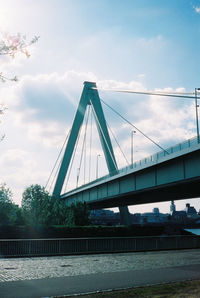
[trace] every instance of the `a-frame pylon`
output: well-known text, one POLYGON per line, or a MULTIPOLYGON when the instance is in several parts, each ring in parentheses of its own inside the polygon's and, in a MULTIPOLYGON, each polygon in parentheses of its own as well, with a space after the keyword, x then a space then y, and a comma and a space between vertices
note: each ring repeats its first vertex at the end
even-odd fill
MULTIPOLYGON (((96 83, 92 82, 84 82, 84 86, 76 114, 73 123, 62 161, 57 177, 54 189, 53 191, 53 195, 58 198, 60 195, 70 163, 76 142, 78 137, 79 131, 83 122, 85 113, 86 111, 87 105, 91 105, 94 113, 97 127, 101 143, 109 173, 112 175, 116 174, 118 170, 117 165, 114 154, 104 115, 101 103, 96 85, 96 83)), ((121 220, 121 224, 130 225, 130 216, 127 205, 123 207, 119 207, 121 220)))

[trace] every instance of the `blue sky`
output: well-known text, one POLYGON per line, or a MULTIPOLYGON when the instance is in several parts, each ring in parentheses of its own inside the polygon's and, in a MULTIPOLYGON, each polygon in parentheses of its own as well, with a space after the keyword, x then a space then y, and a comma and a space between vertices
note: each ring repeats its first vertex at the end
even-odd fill
MULTIPOLYGON (((2 33, 6 31, 12 34, 19 32, 26 35, 29 41, 35 34, 40 36, 39 42, 29 49, 31 56, 28 60, 22 55, 17 55, 14 60, 9 57, 1 57, 1 69, 7 76, 18 75, 19 82, 2 84, 0 90, 0 101, 7 105, 8 109, 2 118, 1 133, 7 136, 1 144, 0 171, 0 182, 6 182, 13 191, 15 202, 20 203, 22 190, 33 183, 45 184, 66 134, 70 128, 85 80, 96 81, 99 86, 139 90, 192 91, 199 86, 200 53, 200 1, 172 0, 168 1, 156 0, 123 0, 40 0, 32 1, 12 0, 0 1, 0 28, 2 33)), ((102 92, 101 97, 116 108, 131 121, 136 124, 146 133, 165 147, 171 146, 195 135, 195 118, 194 103, 186 100, 157 98, 117 94, 102 92)), ((109 124, 116 133, 120 143, 130 160, 130 129, 105 110, 109 124)), ((135 158, 139 159, 158 150, 149 144, 138 134, 135 138, 135 158)), ((105 171, 105 164, 98 140, 94 140, 94 163, 97 154, 101 154, 102 176, 105 171)), ((135 211, 148 211, 152 209, 153 205, 131 208, 135 211)), ((169 211, 169 203, 160 204, 161 211, 169 211)), ((121 155, 116 151, 119 166, 124 166, 121 155)), ((76 180, 77 161, 74 167, 74 175, 72 179, 76 180)), ((192 204, 199 210, 198 200, 193 200, 192 204)), ((186 202, 177 202, 178 208, 183 208, 186 202)))

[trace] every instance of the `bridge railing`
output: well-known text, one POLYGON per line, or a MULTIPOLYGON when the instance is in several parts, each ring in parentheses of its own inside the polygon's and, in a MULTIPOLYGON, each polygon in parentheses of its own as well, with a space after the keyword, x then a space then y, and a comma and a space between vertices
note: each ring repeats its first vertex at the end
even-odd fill
POLYGON ((161 151, 147 157, 138 161, 127 167, 123 168, 119 170, 119 173, 127 170, 128 169, 136 168, 136 167, 150 163, 154 161, 157 161, 162 158, 176 152, 180 152, 180 151, 191 147, 198 144, 198 138, 196 137, 194 137, 192 138, 180 143, 161 151))

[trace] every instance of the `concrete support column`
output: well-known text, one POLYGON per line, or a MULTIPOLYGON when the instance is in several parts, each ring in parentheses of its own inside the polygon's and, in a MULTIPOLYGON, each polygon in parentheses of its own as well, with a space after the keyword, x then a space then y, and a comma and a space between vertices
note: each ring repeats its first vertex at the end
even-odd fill
POLYGON ((129 225, 127 226, 131 225, 131 216, 130 214, 127 206, 121 206, 120 208, 119 206, 120 216, 120 221, 121 225, 129 225))

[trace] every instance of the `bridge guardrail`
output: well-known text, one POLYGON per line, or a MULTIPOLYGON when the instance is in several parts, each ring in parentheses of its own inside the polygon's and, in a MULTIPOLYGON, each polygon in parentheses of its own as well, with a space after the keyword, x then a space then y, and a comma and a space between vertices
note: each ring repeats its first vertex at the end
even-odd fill
MULTIPOLYGON (((149 156, 145 158, 135 162, 132 165, 119 169, 119 173, 123 173, 123 172, 128 170, 129 169, 135 168, 142 165, 145 165, 151 162, 159 160, 159 159, 169 155, 173 153, 178 152, 184 149, 186 149, 198 144, 198 139, 197 137, 193 137, 193 138, 187 140, 174 146, 168 148, 164 150, 149 156)), ((112 175, 108 175, 101 178, 109 177, 112 175)))
POLYGON ((174 249, 183 249, 200 248, 200 237, 196 236, 150 236, 146 237, 123 237, 100 238, 78 238, 56 239, 30 239, 0 240, 0 253, 1 257, 22 257, 39 256, 62 255, 87 254, 90 253, 102 253, 125 252, 150 251, 174 249))

